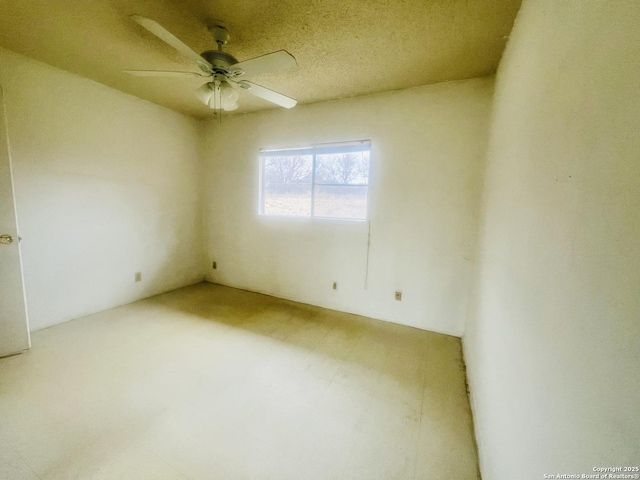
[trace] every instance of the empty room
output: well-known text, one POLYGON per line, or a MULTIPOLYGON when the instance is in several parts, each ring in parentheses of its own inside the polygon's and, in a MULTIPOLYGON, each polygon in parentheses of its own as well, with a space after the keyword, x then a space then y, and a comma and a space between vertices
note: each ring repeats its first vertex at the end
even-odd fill
POLYGON ((375 1, 0 0, 0 480, 439 480, 640 479, 640 3, 636 0, 419 0, 375 1))

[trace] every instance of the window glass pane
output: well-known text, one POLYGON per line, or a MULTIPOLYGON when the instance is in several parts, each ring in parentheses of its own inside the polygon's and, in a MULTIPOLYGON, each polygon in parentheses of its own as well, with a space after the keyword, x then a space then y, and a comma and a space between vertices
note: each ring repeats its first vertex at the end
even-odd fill
POLYGON ((364 186, 357 186, 317 185, 315 188, 315 194, 314 215, 321 217, 341 218, 346 219, 365 219, 367 211, 367 193, 368 187, 364 186))
POLYGON ((369 151, 362 151, 358 152, 335 153, 329 154, 318 154, 316 157, 316 184, 335 185, 367 185, 369 172, 369 151))
POLYGON ((264 164, 263 177, 263 213, 267 215, 310 216, 311 212, 312 155, 300 155, 296 156, 279 156, 263 157, 264 164))
POLYGON ((293 149, 261 150, 262 173, 260 213, 264 215, 287 216, 311 216, 346 219, 366 219, 370 158, 370 143, 366 141, 356 141, 337 144, 324 144, 293 149))

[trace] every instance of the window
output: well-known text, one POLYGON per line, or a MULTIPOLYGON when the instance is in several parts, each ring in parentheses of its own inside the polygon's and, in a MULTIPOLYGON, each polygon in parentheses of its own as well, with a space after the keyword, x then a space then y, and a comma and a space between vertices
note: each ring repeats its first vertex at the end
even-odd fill
POLYGON ((326 144, 292 149, 260 150, 260 166, 261 170, 260 189, 260 214, 274 216, 320 217, 346 219, 365 219, 367 215, 368 185, 370 161, 370 140, 336 144, 326 144))

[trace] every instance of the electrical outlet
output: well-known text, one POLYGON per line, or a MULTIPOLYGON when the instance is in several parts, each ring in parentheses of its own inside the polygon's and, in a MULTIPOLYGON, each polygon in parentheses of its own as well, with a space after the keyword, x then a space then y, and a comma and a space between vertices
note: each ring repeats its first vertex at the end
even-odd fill
POLYGON ((135 275, 135 282, 140 282, 142 280, 142 276, 141 272, 136 272, 135 275))
POLYGON ((212 269, 215 269, 213 270, 217 269, 217 262, 213 261, 212 264, 212 269))
POLYGON ((402 299, 402 292, 400 291, 395 291, 395 300, 397 301, 401 301, 402 299))
POLYGON ((337 290, 337 282, 333 282, 332 288, 334 289, 332 290, 337 290))

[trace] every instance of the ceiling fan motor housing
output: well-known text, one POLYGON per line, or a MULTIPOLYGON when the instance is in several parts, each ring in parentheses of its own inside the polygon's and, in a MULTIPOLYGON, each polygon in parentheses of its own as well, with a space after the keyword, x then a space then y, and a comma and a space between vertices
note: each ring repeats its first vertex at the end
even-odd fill
POLYGON ((202 53, 201 56, 211 64, 214 66, 214 70, 219 69, 226 71, 229 67, 237 63, 238 63, 237 59, 231 55, 225 52, 209 50, 202 53))

